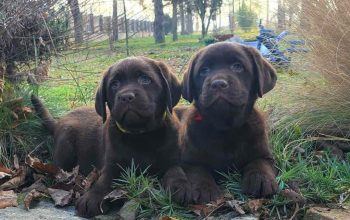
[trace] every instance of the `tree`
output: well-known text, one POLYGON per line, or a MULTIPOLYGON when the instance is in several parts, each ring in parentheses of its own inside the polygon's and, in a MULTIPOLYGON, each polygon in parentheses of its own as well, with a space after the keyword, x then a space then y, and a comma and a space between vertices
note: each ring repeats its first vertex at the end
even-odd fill
POLYGON ((201 22, 201 37, 202 39, 207 35, 209 26, 212 19, 213 14, 220 8, 222 4, 222 0, 194 0, 194 7, 200 18, 201 22), (209 10, 209 14, 207 18, 207 22, 204 20, 206 20, 207 10, 209 10))
POLYGON ((172 17, 169 16, 171 15, 165 14, 164 17, 164 27, 165 35, 169 34, 173 30, 172 23, 173 22, 172 17))
POLYGON ((165 41, 164 23, 163 25, 164 18, 163 5, 162 0, 154 0, 154 12, 155 16, 154 25, 154 33, 155 43, 164 43, 165 41))
POLYGON ((74 27, 74 31, 75 43, 79 44, 83 42, 83 24, 82 15, 80 11, 78 0, 68 0, 68 4, 70 7, 71 12, 73 19, 74 27))
POLYGON ((249 9, 245 2, 246 1, 243 1, 241 7, 239 8, 238 15, 238 23, 240 27, 244 29, 244 31, 249 31, 253 25, 255 20, 257 16, 254 12, 249 9))
POLYGON ((181 31, 181 35, 182 35, 186 34, 185 25, 185 19, 184 4, 184 0, 180 0, 179 5, 180 15, 181 31))
POLYGON ((192 10, 193 12, 192 8, 193 8, 191 0, 187 0, 186 3, 186 31, 188 34, 192 34, 193 32, 193 15, 192 10))
POLYGON ((114 42, 118 40, 118 13, 117 8, 118 10, 117 4, 117 0, 113 0, 113 4, 112 21, 112 33, 111 40, 114 42))
POLYGON ((286 14, 284 2, 282 0, 278 0, 277 18, 278 22, 277 20, 278 29, 281 30, 285 28, 286 14))
POLYGON ((173 41, 177 41, 178 40, 177 31, 177 12, 178 0, 172 0, 172 5, 173 9, 172 14, 172 29, 173 41))

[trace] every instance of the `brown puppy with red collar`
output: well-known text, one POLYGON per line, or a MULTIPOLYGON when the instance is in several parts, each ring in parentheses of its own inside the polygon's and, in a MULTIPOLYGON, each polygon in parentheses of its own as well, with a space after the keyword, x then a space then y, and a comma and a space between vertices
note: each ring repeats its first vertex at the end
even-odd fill
POLYGON ((275 178, 272 154, 268 144, 267 131, 264 117, 254 106, 257 98, 261 97, 275 86, 276 78, 276 71, 254 48, 232 43, 217 43, 202 49, 192 57, 183 81, 183 97, 193 104, 186 109, 176 110, 176 113, 181 115, 180 144, 183 148, 182 159, 183 163, 182 170, 178 167, 168 171, 164 179, 164 184, 172 190, 177 201, 184 203, 202 203, 214 200, 221 194, 215 178, 216 171, 224 172, 230 169, 234 169, 242 173, 242 188, 245 193, 258 197, 270 196, 276 192, 278 187, 275 178))

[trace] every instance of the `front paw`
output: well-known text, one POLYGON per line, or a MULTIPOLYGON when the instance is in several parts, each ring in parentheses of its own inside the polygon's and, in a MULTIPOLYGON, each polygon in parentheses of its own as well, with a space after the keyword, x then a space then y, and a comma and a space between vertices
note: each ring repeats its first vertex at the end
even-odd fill
POLYGON ((191 203, 191 186, 189 182, 187 180, 183 179, 176 179, 178 180, 173 180, 168 186, 167 188, 171 190, 170 191, 174 200, 178 203, 183 205, 187 205, 191 203))
POLYGON ((216 183, 214 182, 216 181, 207 180, 209 181, 204 180, 200 180, 202 181, 194 183, 192 185, 192 201, 196 204, 200 204, 207 203, 212 201, 216 201, 221 195, 222 193, 220 189, 216 183))
POLYGON ((275 176, 271 174, 266 174, 259 172, 251 172, 243 175, 242 188, 244 193, 256 197, 268 197, 273 195, 276 194, 276 193, 278 189, 278 185, 276 181, 275 176))
POLYGON ((105 196, 101 193, 94 192, 92 191, 88 191, 81 197, 77 200, 75 206, 77 213, 77 215, 83 217, 90 218, 94 216, 98 215, 102 213, 102 210, 100 209, 100 205, 104 197, 105 196))

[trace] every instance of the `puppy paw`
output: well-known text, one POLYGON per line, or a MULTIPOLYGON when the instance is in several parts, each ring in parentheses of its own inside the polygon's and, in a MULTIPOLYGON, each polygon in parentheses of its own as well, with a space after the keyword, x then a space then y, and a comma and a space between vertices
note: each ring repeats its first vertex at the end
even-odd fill
POLYGON ((173 181, 169 188, 172 194, 173 199, 178 203, 183 205, 187 205, 191 203, 191 197, 192 199, 191 192, 191 186, 189 182, 187 180, 179 179, 180 180, 173 181))
POLYGON ((256 197, 268 197, 273 195, 276 194, 276 193, 278 189, 278 185, 274 175, 265 174, 260 172, 251 172, 243 175, 242 188, 244 193, 256 197))
POLYGON ((87 218, 90 218, 94 216, 98 215, 102 213, 100 209, 100 205, 103 199, 104 195, 103 195, 100 193, 88 191, 81 197, 76 201, 75 206, 78 217, 79 216, 87 218))
POLYGON ((217 184, 213 181, 201 181, 203 182, 194 183, 192 186, 192 201, 196 204, 200 204, 207 203, 212 201, 216 201, 221 195, 222 193, 220 189, 217 184))
POLYGON ((162 180, 162 184, 164 188, 170 190, 173 199, 178 203, 184 205, 188 205, 191 201, 191 185, 187 178, 186 174, 185 173, 181 167, 177 166, 170 168, 164 175, 162 180))

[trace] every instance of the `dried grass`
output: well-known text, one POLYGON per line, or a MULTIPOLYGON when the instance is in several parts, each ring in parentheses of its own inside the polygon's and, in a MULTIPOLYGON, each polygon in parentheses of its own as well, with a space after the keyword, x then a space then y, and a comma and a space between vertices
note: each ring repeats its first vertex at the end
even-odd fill
POLYGON ((294 120, 309 132, 323 133, 346 137, 350 137, 350 0, 303 0, 303 4, 299 4, 300 8, 298 16, 300 19, 295 24, 297 31, 306 41, 310 51, 304 58, 303 63, 306 68, 311 86, 305 86, 306 82, 294 86, 293 91, 303 91, 301 97, 295 94, 289 95, 296 102, 290 111, 294 113, 294 120))

